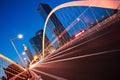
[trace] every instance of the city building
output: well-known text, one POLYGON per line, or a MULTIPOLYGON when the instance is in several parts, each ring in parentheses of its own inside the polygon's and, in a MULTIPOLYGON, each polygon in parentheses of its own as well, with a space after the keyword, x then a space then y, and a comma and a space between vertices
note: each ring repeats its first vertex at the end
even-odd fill
POLYGON ((42 41, 39 35, 37 35, 33 37, 29 40, 30 42, 30 43, 35 51, 36 53, 40 53, 42 50, 42 41))
MULTIPOLYGON (((63 45, 70 40, 70 34, 69 36, 68 32, 65 31, 65 29, 62 24, 54 13, 53 13, 51 17, 50 18, 50 22, 51 20, 52 24, 54 24, 54 27, 53 32, 56 36, 58 38, 59 46, 63 45), (65 34, 63 36, 59 37, 58 37, 64 30, 65 34)), ((51 9, 49 5, 45 4, 40 4, 38 8, 38 11, 41 16, 45 22, 46 18, 52 9, 51 9)), ((53 27, 53 26, 49 26, 50 28, 53 27)))
MULTIPOLYGON (((43 30, 38 30, 40 31, 36 32, 36 35, 40 37, 40 38, 42 42, 43 36, 43 30)), ((45 49, 50 43, 50 42, 47 36, 45 34, 45 49)))
MULTIPOLYGON (((42 44, 43 34, 43 30, 38 30, 40 31, 37 31, 35 36, 29 40, 33 48, 37 54, 40 54, 42 51, 42 44)), ((45 36, 45 49, 50 43, 50 42, 46 35, 45 36)), ((48 52, 50 50, 48 49, 46 52, 48 52)))
POLYGON ((24 50, 26 55, 27 55, 29 62, 30 62, 34 59, 32 53, 28 47, 24 44, 23 43, 24 50))

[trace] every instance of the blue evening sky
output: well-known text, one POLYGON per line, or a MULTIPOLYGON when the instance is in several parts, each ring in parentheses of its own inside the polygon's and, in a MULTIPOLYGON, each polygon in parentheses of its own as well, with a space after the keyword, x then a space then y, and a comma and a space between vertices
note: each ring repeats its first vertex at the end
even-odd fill
MULTIPOLYGON (((2 54, 13 60, 18 63, 21 64, 21 63, 17 55, 10 42, 10 39, 13 38, 18 37, 16 36, 20 33, 24 35, 24 38, 20 40, 21 39, 18 39, 14 40, 15 45, 21 55, 22 55, 23 49, 22 43, 23 45, 23 43, 27 45, 29 47, 33 54, 35 53, 30 43, 29 42, 30 38, 32 38, 38 30, 43 29, 44 23, 44 22, 39 14, 37 10, 39 4, 41 3, 45 3, 50 5, 50 7, 54 8, 56 6, 65 2, 71 1, 73 0, 0 0, 0 54, 2 54)), ((73 20, 77 18, 79 14, 79 12, 82 13, 85 8, 86 7, 77 9, 76 13, 75 10, 73 12, 68 15, 68 9, 66 14, 65 16, 65 12, 63 9, 64 14, 61 19, 62 22, 60 23, 64 24, 64 27, 70 26, 69 25, 72 21, 70 21, 69 17, 73 17, 72 18, 71 20, 73 20), (74 14, 78 13, 77 14, 77 15, 74 14), (84 9, 82 10, 80 9, 84 9)), ((108 14, 102 9, 96 9, 96 11, 95 13, 97 14, 97 19, 101 19, 101 16, 106 15, 108 14), (96 13, 96 12, 100 12, 98 13, 96 13)), ((93 21, 90 19, 94 19, 93 16, 92 17, 89 9, 87 13, 88 14, 83 15, 84 19, 85 19, 89 22, 93 21)), ((77 30, 78 29, 78 25, 80 26, 79 28, 81 29, 81 23, 73 27, 77 30)), ((69 30, 69 33, 74 33, 75 32, 77 31, 73 30, 70 32, 69 30)), ((60 18, 61 14, 60 14, 56 16, 60 18)), ((63 10, 58 10, 59 14, 61 11, 63 10)), ((109 10, 107 10, 111 13, 113 11, 109 10)), ((46 35, 52 37, 50 35, 46 35)), ((83 30, 85 27, 84 25, 83 30)), ((26 57, 24 56, 23 56, 21 57, 26 57)), ((73 10, 72 7, 71 9, 73 10)), ((71 10, 69 11, 71 12, 71 10)))
POLYGON ((35 35, 35 32, 39 30, 39 29, 43 29, 43 27, 44 23, 42 19, 37 11, 37 10, 39 3, 46 3, 48 4, 53 8, 58 5, 67 1, 71 1, 69 0, 0 0, 0 54, 2 54, 13 60, 18 63, 20 63, 19 59, 10 42, 10 39, 13 38, 14 38, 20 33, 24 35, 24 38, 21 40, 14 40, 14 42, 19 52, 21 53, 23 52, 23 48, 22 44, 25 43, 31 50, 33 54, 34 52, 34 51, 31 46, 29 42, 29 39, 35 35))

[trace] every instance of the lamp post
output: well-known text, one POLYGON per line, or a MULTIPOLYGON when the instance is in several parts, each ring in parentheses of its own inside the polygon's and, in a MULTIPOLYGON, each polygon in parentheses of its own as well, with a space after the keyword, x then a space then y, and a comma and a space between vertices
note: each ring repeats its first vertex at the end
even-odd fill
POLYGON ((15 38, 11 38, 10 41, 14 49, 22 63, 25 68, 26 66, 21 56, 20 55, 20 54, 17 49, 13 41, 14 40, 18 39, 22 39, 24 37, 22 36, 24 35, 20 34, 15 38))
MULTIPOLYGON (((22 36, 24 35, 20 34, 15 38, 11 38, 10 41, 14 49, 21 61, 23 65, 26 69, 29 75, 31 76, 33 73, 30 72, 27 66, 20 55, 20 54, 17 49, 13 41, 14 40, 18 39, 22 39, 24 37, 22 36)), ((36 78, 38 77, 34 75, 35 79, 36 78)), ((37 78, 36 80, 38 80, 37 78)))
POLYGON ((23 53, 22 51, 22 55, 27 56, 26 60, 27 58, 30 64, 30 62, 31 62, 27 55, 26 54, 25 50, 23 53))

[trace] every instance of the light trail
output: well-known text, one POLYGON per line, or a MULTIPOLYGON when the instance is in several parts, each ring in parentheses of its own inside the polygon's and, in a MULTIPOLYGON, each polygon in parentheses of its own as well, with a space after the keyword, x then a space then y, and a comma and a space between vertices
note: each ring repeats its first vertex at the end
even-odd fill
MULTIPOLYGON (((6 70, 4 70, 5 72, 10 74, 14 76, 16 76, 22 79, 26 79, 24 78, 19 76, 10 72, 6 70)), ((0 69, 3 70, 1 67, 0 69)))
MULTIPOLYGON (((60 51, 59 53, 55 54, 53 56, 50 57, 51 59, 48 59, 48 60, 52 60, 52 59, 58 58, 64 56, 64 55, 58 56, 58 57, 55 57, 56 56, 62 53, 63 53, 70 50, 87 43, 93 40, 96 40, 96 39, 101 37, 109 33, 109 31, 103 34, 100 35, 91 39, 90 39, 84 42, 74 46, 76 45, 65 50, 60 51), (54 58, 53 58, 54 57, 54 58)), ((71 42, 70 43, 71 43, 71 42)), ((68 53, 69 54, 69 53, 68 53)), ((66 55, 66 54, 65 54, 66 55)))
POLYGON ((15 62, 1 54, 0 53, 0 58, 1 58, 17 66, 23 70, 26 70, 24 68, 17 64, 15 62))
MULTIPOLYGON (((24 75, 22 73, 26 72, 26 69, 25 69, 18 64, 15 63, 15 62, 1 54, 0 53, 0 58, 1 58, 13 64, 18 67, 22 70, 23 70, 23 72, 19 73, 19 71, 17 70, 13 70, 13 69, 8 67, 8 69, 9 69, 19 74, 17 74, 17 75, 10 72, 6 70, 4 71, 12 75, 15 75, 9 80, 15 80, 13 78, 17 77, 16 78, 18 77, 22 79, 26 79, 24 78, 25 77, 27 76, 25 74, 24 76, 24 77, 21 77, 22 76, 24 75), (20 76, 18 75, 22 75, 20 76)), ((0 65, 1 65, 1 64, 0 63, 0 65)), ((3 65, 2 64, 2 66, 3 66, 3 65)), ((4 66, 5 66, 5 65, 4 64, 4 66)))
POLYGON ((31 70, 29 70, 31 75, 34 77, 34 80, 44 80, 42 78, 33 71, 31 70))
POLYGON ((102 0, 88 0, 86 1, 73 1, 62 4, 56 7, 50 12, 45 21, 43 35, 43 41, 42 46, 43 44, 42 52, 43 50, 42 54, 43 52, 43 58, 44 56, 44 49, 45 35, 46 29, 48 21, 51 15, 56 11, 62 8, 73 6, 83 6, 96 7, 108 8, 113 9, 117 9, 118 5, 119 7, 120 1, 115 0, 115 1, 110 0, 112 1, 106 0, 102 1, 104 0, 100 1, 102 0))
POLYGON ((51 74, 41 71, 35 70, 37 69, 31 69, 34 71, 39 73, 50 77, 57 80, 68 80, 66 79, 61 77, 51 74))
POLYGON ((52 60, 56 59, 67 56, 68 55, 79 52, 81 50, 76 50, 71 52, 70 52, 63 55, 63 54, 49 59, 45 60, 45 63, 50 61, 54 61, 52 60))
MULTIPOLYGON (((50 58, 54 57, 54 56, 53 54, 53 56, 51 56, 47 58, 43 59, 47 61, 51 59, 50 58)), ((63 49, 60 53, 59 51, 59 53, 54 55, 56 55, 58 55, 63 52, 62 51, 64 52, 63 49)), ((43 63, 45 61, 40 61, 40 63, 43 63)), ((73 42, 70 42, 66 44, 72 43, 73 42)), ((83 44, 79 44, 78 46, 81 45, 83 44)), ((115 15, 112 16, 115 17, 116 13, 115 15)), ((108 32, 104 33, 104 34, 108 34, 106 33, 108 32)), ((103 35, 102 33, 101 37, 103 35)), ((77 40, 77 38, 74 39, 77 40)), ((76 47, 76 46, 72 46, 75 47, 76 47)), ((113 21, 113 20, 112 19, 112 21, 113 21)), ((104 28, 105 28, 105 27, 104 26, 104 28)), ((96 29, 96 28, 95 27, 95 29, 96 29)), ((97 35, 97 37, 98 37, 98 36, 97 35)), ((80 40, 80 39, 79 38, 79 40, 80 40)), ((73 40, 72 39, 72 41, 73 41, 73 40)), ((67 51, 67 50, 66 49, 66 51, 67 51)), ((64 55, 63 54, 63 56, 64 56, 64 55)), ((34 65, 34 67, 35 67, 35 66, 34 65)))
MULTIPOLYGON (((15 80, 16 77, 17 79, 19 75, 19 78, 24 75, 22 74, 26 71, 24 71, 20 73, 16 75, 16 74, 11 78, 8 80, 15 80)), ((25 74, 24 76, 26 77, 25 74)), ((24 79, 25 79, 25 78, 24 77, 24 79)))
POLYGON ((108 54, 112 52, 115 52, 120 51, 120 49, 115 49, 117 50, 111 50, 100 52, 90 54, 86 55, 79 56, 75 57, 68 58, 59 60, 47 62, 45 63, 40 63, 43 64, 47 64, 60 62, 68 61, 78 59, 90 57, 99 55, 108 54))
POLYGON ((41 61, 34 63, 36 64, 30 65, 29 69, 33 68, 34 67, 40 63, 42 61, 40 60, 41 61))
MULTIPOLYGON (((57 53, 56 54, 49 57, 49 55, 47 59, 51 58, 64 52, 68 50, 69 50, 69 48, 66 50, 62 50, 61 52, 57 53)), ((73 43, 73 41, 71 41, 69 42, 64 45, 63 46, 62 48, 69 44, 73 43)), ((114 20, 114 16, 117 14, 114 14, 114 15, 110 17, 111 19, 113 17, 114 20)), ((107 32, 105 33, 102 35, 107 34, 107 32)), ((78 46, 82 44, 83 43, 79 44, 78 46)), ((103 23, 102 22, 102 24, 103 24, 103 23)), ((85 36, 85 35, 84 34, 84 36, 85 36)), ((99 34, 99 36, 100 36, 100 35, 99 34)), ((74 46, 73 45, 73 47, 74 47, 74 46)), ((46 59, 46 58, 45 57, 45 59, 46 59)))
MULTIPOLYGON (((19 73, 19 71, 17 71, 9 67, 7 68, 17 73, 19 73)), ((7 66, 3 65, 0 64, 0 65, 5 67, 7 66)), ((23 75, 23 74, 22 73, 22 75, 23 75)))

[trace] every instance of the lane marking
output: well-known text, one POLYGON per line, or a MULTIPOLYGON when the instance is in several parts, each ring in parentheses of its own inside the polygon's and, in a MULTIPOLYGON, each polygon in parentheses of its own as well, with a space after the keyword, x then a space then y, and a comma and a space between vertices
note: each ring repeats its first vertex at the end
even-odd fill
POLYGON ((47 62, 45 63, 40 63, 43 64, 48 64, 53 63, 66 61, 78 59, 89 57, 100 55, 105 54, 107 54, 111 52, 115 52, 120 51, 120 49, 115 49, 117 50, 111 50, 100 52, 91 54, 79 56, 70 58, 63 59, 54 61, 47 62))
MULTIPOLYGON (((109 33, 109 31, 103 34, 93 38, 88 40, 89 41, 86 41, 82 43, 69 48, 60 52, 56 54, 51 57, 50 57, 44 61, 47 61, 57 58, 53 56, 55 56, 65 52, 70 50, 79 46, 84 45, 84 44, 94 40, 103 36, 104 36, 104 35, 109 33), (54 57, 54 58, 53 59, 53 57, 54 57), (51 58, 51 59, 50 60, 50 58, 51 58)), ((59 55, 58 57, 60 57, 59 55)), ((61 56, 62 56, 62 55, 61 54, 61 56)))

